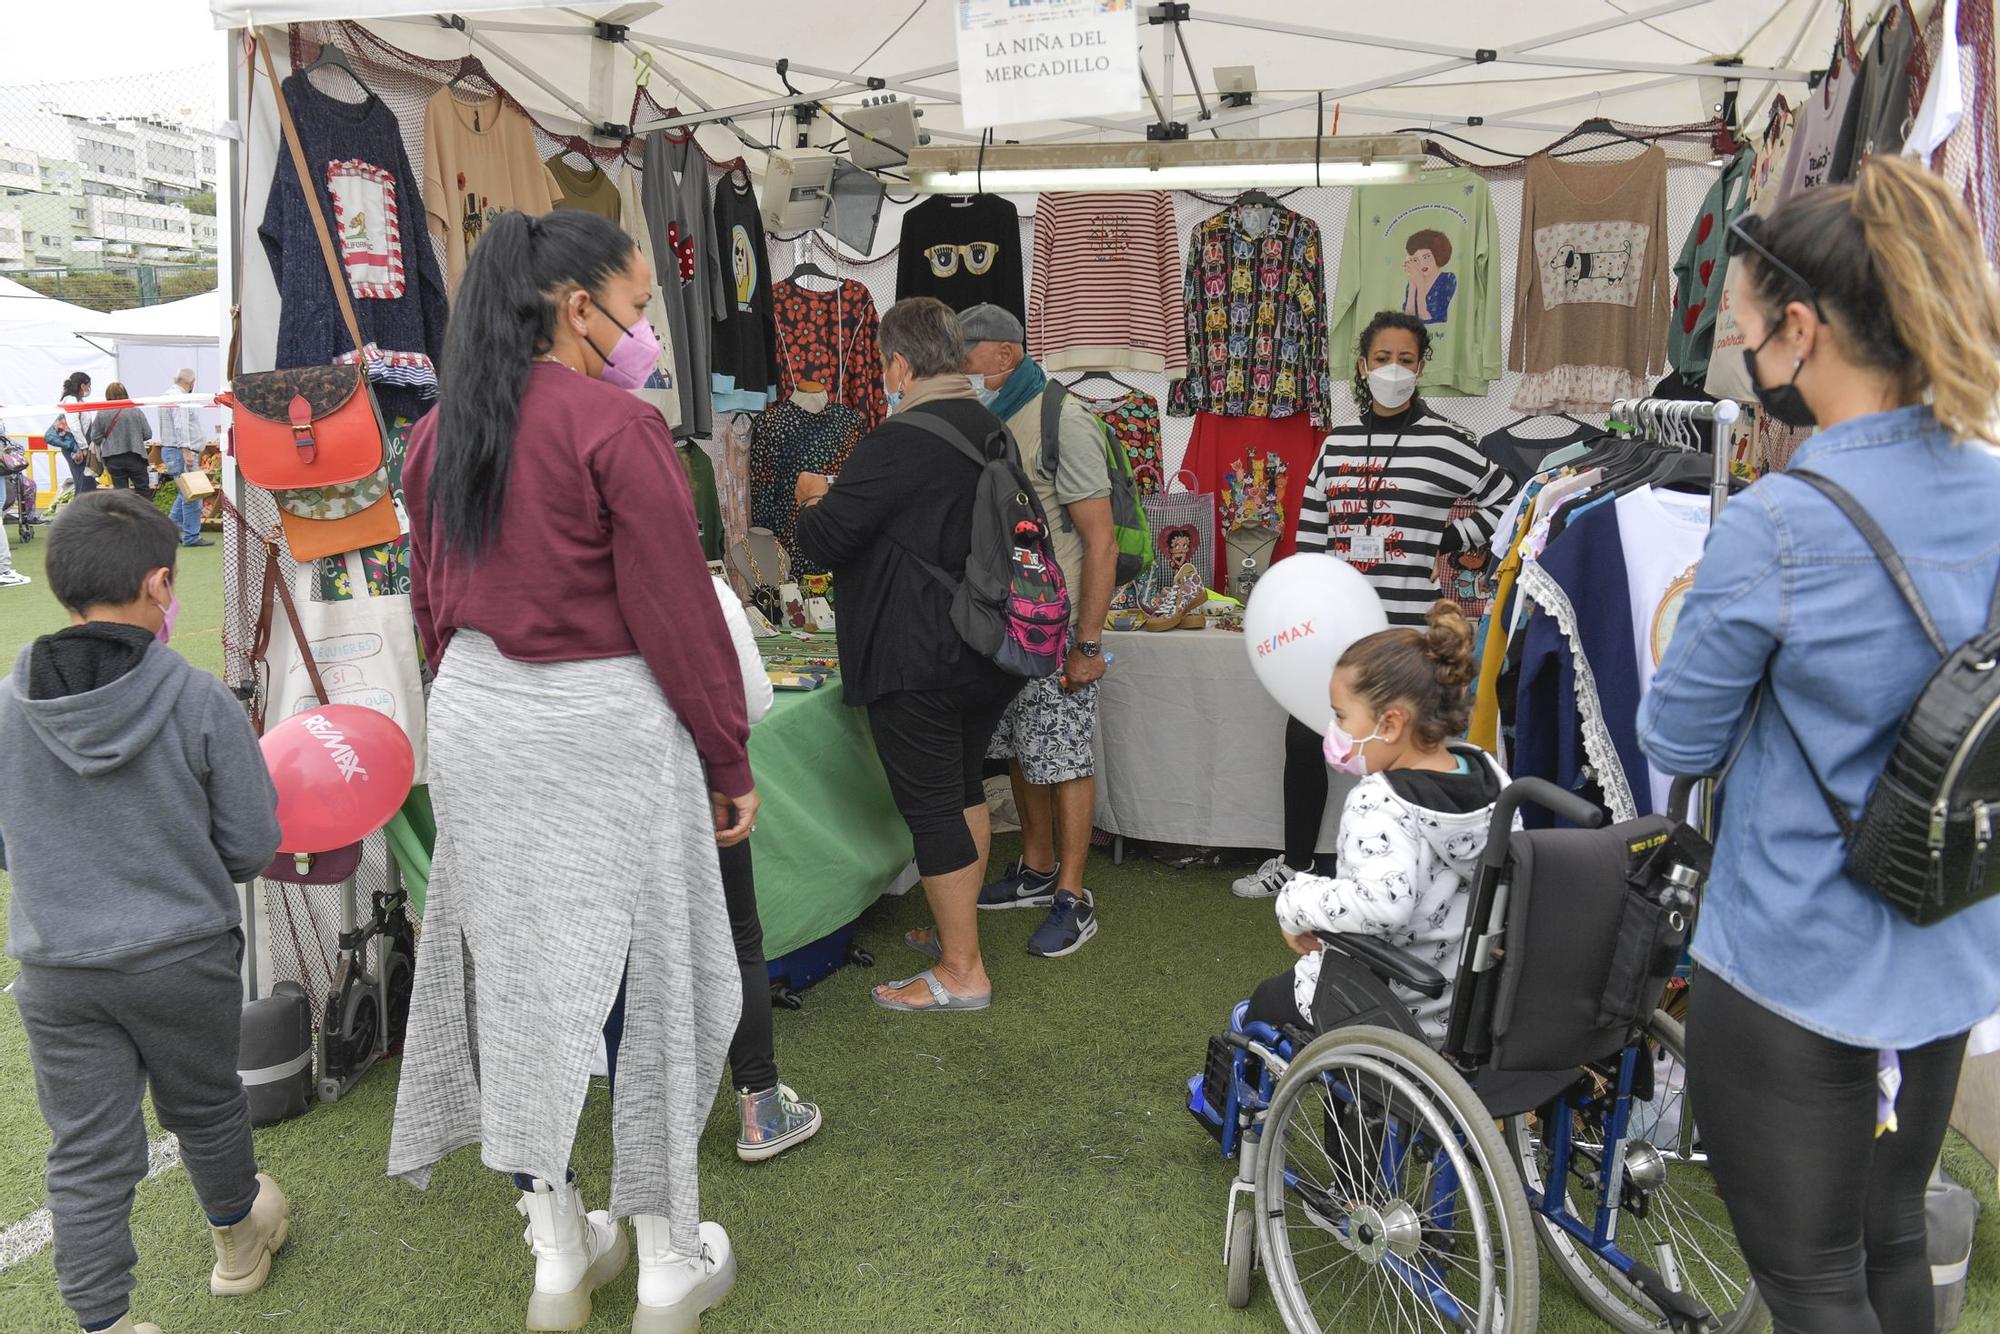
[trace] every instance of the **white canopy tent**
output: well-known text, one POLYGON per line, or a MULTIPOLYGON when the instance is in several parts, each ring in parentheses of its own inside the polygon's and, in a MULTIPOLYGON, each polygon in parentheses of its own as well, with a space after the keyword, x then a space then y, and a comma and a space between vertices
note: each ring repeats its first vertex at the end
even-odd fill
MULTIPOLYGON (((213 291, 170 302, 103 315, 78 335, 112 348, 117 376, 134 395, 146 396, 176 392, 173 381, 180 368, 195 370, 197 391, 214 392, 224 387, 220 332, 225 326, 225 314, 221 292, 213 291)), ((220 410, 204 408, 198 415, 211 434, 218 434, 221 422, 220 410)))
MULTIPOLYGON (((1378 133, 1403 127, 1464 132, 1502 153, 1530 152, 1592 115, 1652 126, 1708 121, 1723 89, 1709 78, 1713 61, 1738 61, 1746 110, 1760 104, 1768 88, 1803 82, 1807 68, 1824 66, 1840 9, 1828 0, 1435 0, 1414 12, 1275 4, 1268 0, 1195 0, 1182 23, 1148 23, 1155 6, 1140 3, 1138 30, 1151 101, 1122 116, 1010 126, 997 137, 1022 141, 1142 138, 1153 119, 1185 123, 1192 134, 1310 136, 1323 105, 1329 126, 1337 103, 1342 131, 1378 133), (1224 109, 1214 93, 1215 68, 1253 66, 1259 91, 1248 109, 1224 109)), ((926 131, 942 142, 973 140, 959 118, 954 2, 887 0, 837 6, 812 0, 738 0, 724 11, 691 2, 525 6, 505 0, 469 0, 443 12, 398 0, 210 0, 219 27, 357 18, 398 46, 434 60, 479 55, 531 111, 578 127, 626 121, 636 80, 646 77, 661 104, 679 103, 691 122, 728 112, 747 136, 772 143, 772 121, 796 101, 822 100, 837 109, 886 90, 917 101, 926 131), (775 68, 783 58, 795 93, 775 68)))
MULTIPOLYGON (((10 279, 0 278, 0 403, 48 403, 57 400, 64 379, 78 370, 89 374, 99 389, 116 373, 111 354, 78 336, 81 331, 102 325, 110 316, 49 297, 10 279)), ((44 423, 12 422, 11 428, 39 430, 44 423)))

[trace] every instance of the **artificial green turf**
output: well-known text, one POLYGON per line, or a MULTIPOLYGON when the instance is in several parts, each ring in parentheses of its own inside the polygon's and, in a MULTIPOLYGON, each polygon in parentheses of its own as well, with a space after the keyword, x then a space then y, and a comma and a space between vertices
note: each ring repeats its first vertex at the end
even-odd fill
MULTIPOLYGON (((824 1108, 828 1124, 814 1143, 757 1167, 733 1159, 734 1105, 721 1099, 703 1141, 703 1213, 729 1228, 742 1266, 736 1293, 704 1323, 708 1331, 1269 1331, 1283 1327, 1261 1280, 1249 1311, 1226 1308, 1220 1255, 1230 1168, 1185 1111, 1185 1083, 1232 1003, 1289 960, 1267 903, 1233 899, 1226 870, 1173 871, 1143 859, 1116 869, 1097 857, 1090 868, 1104 927, 1079 954, 1057 961, 1029 959, 1022 949, 1039 913, 981 914, 996 998, 992 1011, 953 1015, 890 1014, 869 1003, 868 983, 915 972, 924 961, 899 945, 903 930, 929 921, 918 895, 877 905, 863 921, 861 940, 880 960, 874 969, 841 971, 809 993, 804 1011, 776 1016, 782 1077, 824 1108)), ((226 1303, 206 1295, 209 1244, 185 1174, 176 1170, 140 1187, 134 1219, 141 1257, 135 1312, 176 1334, 255 1330, 424 1334, 518 1330, 532 1270, 511 1188, 467 1150, 447 1160, 427 1194, 382 1178, 397 1072, 393 1062, 373 1070, 345 1100, 257 1134, 260 1158, 295 1200, 293 1238, 262 1294, 226 1303)), ((30 1183, 47 1139, 35 1115, 18 1025, 0 1015, 0 1200, 2 1225, 34 1205, 30 1183)), ((1985 1203, 1964 1331, 2000 1331, 2000 1228, 1990 1167, 1955 1139, 1947 1160, 1985 1203)), ((0 1334, 67 1329, 47 1253, 0 1276, 0 1334)), ((201 666, 220 663, 203 641, 220 622, 218 560, 183 575, 183 649, 201 666)), ((600 1082, 585 1111, 575 1161, 590 1204, 603 1207, 609 1170, 608 1102, 600 1082)), ((1542 1330, 1568 1334, 1599 1328, 1544 1265, 1542 1330)), ((630 1272, 602 1292, 592 1331, 627 1329, 634 1296, 630 1272)), ((28 635, 1 601, 0 653, 28 635)), ((39 542, 20 563, 37 575, 39 542)))

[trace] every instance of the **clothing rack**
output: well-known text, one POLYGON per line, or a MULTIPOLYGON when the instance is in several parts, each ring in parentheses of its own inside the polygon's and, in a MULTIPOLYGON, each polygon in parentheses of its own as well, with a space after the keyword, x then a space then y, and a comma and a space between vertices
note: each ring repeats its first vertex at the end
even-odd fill
POLYGON ((1738 404, 1730 400, 1711 402, 1650 398, 1617 400, 1612 407, 1612 420, 1645 432, 1649 437, 1673 443, 1699 440, 1698 428, 1705 425, 1711 428, 1709 442, 1712 453, 1711 523, 1718 519, 1730 492, 1730 444, 1732 427, 1742 414, 1738 404))

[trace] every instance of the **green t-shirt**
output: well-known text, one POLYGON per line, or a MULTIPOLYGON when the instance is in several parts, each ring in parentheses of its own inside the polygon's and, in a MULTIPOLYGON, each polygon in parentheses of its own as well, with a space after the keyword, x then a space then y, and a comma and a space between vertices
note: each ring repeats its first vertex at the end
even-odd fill
POLYGON ((1404 311, 1421 317, 1432 335, 1432 356, 1419 388, 1426 396, 1483 395, 1502 371, 1500 270, 1496 222, 1486 181, 1470 168, 1428 172, 1414 183, 1357 187, 1352 194, 1332 304, 1329 348, 1339 379, 1349 379, 1361 332, 1380 311, 1404 311))
POLYGON ((714 467, 706 451, 695 443, 680 443, 678 452, 689 483, 699 530, 700 542, 706 561, 723 560, 723 532, 714 467))

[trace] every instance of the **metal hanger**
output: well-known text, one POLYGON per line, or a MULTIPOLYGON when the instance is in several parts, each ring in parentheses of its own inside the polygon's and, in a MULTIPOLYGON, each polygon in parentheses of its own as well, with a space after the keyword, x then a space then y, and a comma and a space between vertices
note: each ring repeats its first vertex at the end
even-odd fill
POLYGON ((1089 371, 1073 380, 1067 382, 1067 387, 1072 389, 1094 380, 1107 382, 1134 394, 1145 394, 1146 392, 1107 371, 1089 371))
POLYGON ((344 51, 332 42, 321 43, 316 59, 299 71, 300 76, 307 76, 323 68, 333 68, 344 72, 365 95, 372 98, 375 94, 353 69, 344 51))

